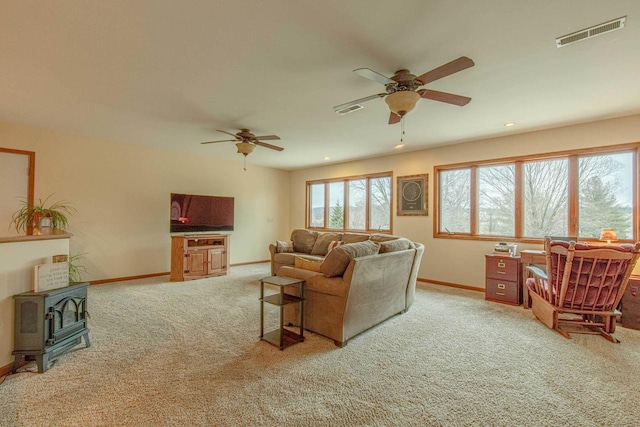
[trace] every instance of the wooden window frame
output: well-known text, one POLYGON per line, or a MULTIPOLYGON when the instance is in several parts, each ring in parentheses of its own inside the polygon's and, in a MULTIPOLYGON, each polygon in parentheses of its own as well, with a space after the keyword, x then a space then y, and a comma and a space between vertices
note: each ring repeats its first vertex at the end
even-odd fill
POLYGON ((318 231, 334 231, 351 232, 392 234, 393 230, 393 206, 394 202, 393 195, 394 191, 393 174, 391 171, 377 173, 325 179, 314 180, 306 181, 305 210, 305 228, 318 231), (390 178, 390 194, 389 213, 390 229, 386 230, 370 229, 370 180, 376 178, 390 178), (348 181, 366 179, 365 230, 359 229, 351 229, 347 228, 348 224, 349 202, 348 181), (338 229, 329 227, 330 208, 329 207, 329 184, 342 181, 344 185, 343 196, 343 227, 338 229), (325 195, 324 206, 324 227, 310 227, 310 203, 311 199, 310 186, 315 184, 324 184, 325 195))
MULTIPOLYGON (((578 181, 577 177, 578 169, 578 161, 581 156, 632 153, 632 206, 633 210, 632 217, 633 239, 619 241, 623 243, 637 241, 639 237, 640 223, 638 204, 640 198, 638 181, 640 181, 640 142, 633 143, 554 152, 530 155, 434 166, 434 209, 433 234, 434 238, 491 241, 508 241, 528 243, 539 243, 544 239, 540 238, 523 237, 523 192, 522 185, 524 164, 531 161, 559 159, 567 159, 569 179, 568 186, 568 205, 569 212, 568 219, 569 235, 578 235, 578 181), (477 168, 481 166, 496 166, 506 164, 515 164, 515 186, 515 236, 506 236, 484 235, 477 234, 478 227, 477 210, 477 168), (471 173, 470 191, 471 215, 470 233, 452 233, 440 232, 441 215, 440 210, 440 172, 454 169, 470 169, 471 173)), ((598 239, 580 238, 586 241, 598 239)))

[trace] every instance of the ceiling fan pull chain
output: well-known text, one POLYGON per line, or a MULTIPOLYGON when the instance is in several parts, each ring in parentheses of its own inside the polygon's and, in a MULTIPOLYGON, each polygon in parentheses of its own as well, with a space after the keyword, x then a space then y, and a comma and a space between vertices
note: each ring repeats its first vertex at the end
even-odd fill
POLYGON ((403 136, 405 132, 405 124, 404 117, 406 116, 402 116, 401 119, 401 138, 400 142, 403 143, 403 136))

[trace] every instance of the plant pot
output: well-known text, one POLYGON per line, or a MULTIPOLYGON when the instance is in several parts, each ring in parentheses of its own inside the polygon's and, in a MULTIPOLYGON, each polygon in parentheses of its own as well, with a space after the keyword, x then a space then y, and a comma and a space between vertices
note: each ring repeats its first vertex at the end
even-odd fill
POLYGON ((39 225, 40 228, 50 228, 52 225, 52 221, 51 217, 45 216, 40 218, 39 225))

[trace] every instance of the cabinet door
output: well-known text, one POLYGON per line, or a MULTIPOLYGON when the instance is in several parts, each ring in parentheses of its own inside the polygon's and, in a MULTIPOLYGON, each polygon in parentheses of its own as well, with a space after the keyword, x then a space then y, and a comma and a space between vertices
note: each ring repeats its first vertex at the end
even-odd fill
POLYGON ((187 275, 191 276, 198 275, 207 275, 207 260, 206 258, 207 254, 207 250, 191 250, 187 252, 186 263, 185 276, 187 275))
POLYGON ((224 262, 224 249, 209 249, 209 274, 214 273, 221 273, 225 267, 224 262))

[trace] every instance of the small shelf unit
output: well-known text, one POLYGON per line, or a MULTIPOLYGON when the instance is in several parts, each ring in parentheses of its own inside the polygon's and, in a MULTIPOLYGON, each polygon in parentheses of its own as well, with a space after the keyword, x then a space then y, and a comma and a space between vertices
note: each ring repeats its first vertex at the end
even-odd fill
POLYGON ((282 350, 294 344, 304 341, 304 290, 305 280, 279 276, 269 276, 260 280, 260 339, 278 347, 282 350), (264 333, 264 304, 266 303, 279 307, 279 327, 272 331, 264 333), (292 304, 299 304, 299 333, 284 328, 284 308, 292 304), (278 293, 265 296, 264 291, 265 283, 280 288, 278 293), (285 288, 298 285, 299 292, 299 296, 288 294, 284 292, 285 288))

